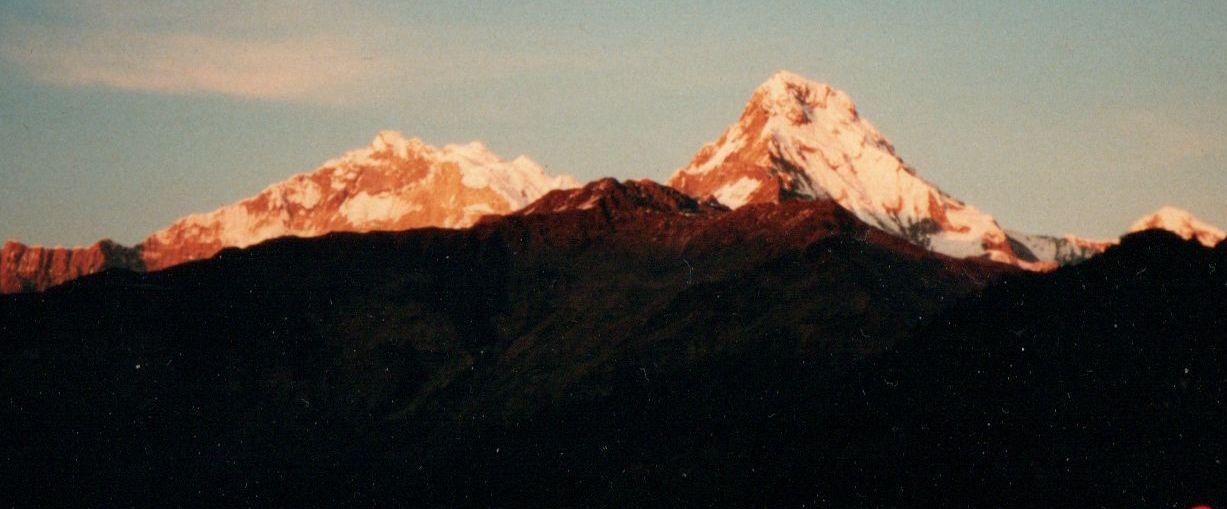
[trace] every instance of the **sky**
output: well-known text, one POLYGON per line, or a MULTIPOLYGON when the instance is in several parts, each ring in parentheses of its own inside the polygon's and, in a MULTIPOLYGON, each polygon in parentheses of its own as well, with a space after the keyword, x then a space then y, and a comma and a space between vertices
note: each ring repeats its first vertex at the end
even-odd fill
POLYGON ((588 180, 603 176, 664 180, 737 117, 753 89, 777 70, 787 69, 845 90, 920 176, 993 216, 1007 229, 1105 238, 1119 235, 1137 218, 1167 203, 1185 208, 1210 223, 1227 224, 1227 1, 843 2, 598 2, 564 1, 480 2, 328 1, 260 2, 0 1, 0 238, 46 245, 84 245, 104 237, 132 244, 183 215, 215 209, 369 142, 380 129, 394 129, 436 145, 481 140, 507 160, 523 153, 553 172, 588 180))

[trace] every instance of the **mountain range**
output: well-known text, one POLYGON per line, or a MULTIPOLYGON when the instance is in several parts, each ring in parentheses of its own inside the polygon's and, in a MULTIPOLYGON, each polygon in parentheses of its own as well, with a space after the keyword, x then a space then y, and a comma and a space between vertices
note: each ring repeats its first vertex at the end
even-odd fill
POLYGON ((416 138, 408 139, 395 132, 383 131, 365 148, 353 150, 315 170, 272 185, 252 197, 210 212, 183 217, 130 249, 106 240, 88 247, 70 249, 29 247, 13 242, 6 243, 0 253, 0 293, 42 289, 91 273, 115 267, 133 270, 159 270, 185 262, 207 258, 227 247, 245 247, 270 239, 285 236, 311 237, 333 232, 363 232, 381 230, 399 230, 431 226, 452 228, 469 227, 485 214, 505 214, 521 208, 550 190, 575 187, 579 184, 569 176, 549 177, 538 164, 523 156, 510 161, 503 160, 479 142, 435 148, 416 138))
POLYGON ((386 131, 368 145, 217 211, 185 217, 130 248, 106 240, 84 249, 36 248, 6 242, 1 263, 0 378, 0 494, 13 506, 831 507, 1190 507, 1227 502, 1227 349, 1227 242, 1222 231, 1172 207, 1140 219, 1119 239, 1100 241, 1014 232, 918 176, 839 90, 781 72, 756 89, 739 119, 664 183, 605 178, 581 185, 521 157, 507 162, 477 143, 436 147, 386 131))
POLYGON ((1 419, 12 432, 0 441, 1 478, 22 481, 7 493, 36 505, 86 505, 105 490, 167 503, 194 489, 212 505, 259 497, 292 505, 327 505, 402 500, 428 506, 531 505, 644 505, 658 479, 680 478, 675 466, 661 464, 670 441, 699 453, 706 438, 680 436, 674 431, 753 401, 777 373, 808 379, 796 361, 808 362, 823 377, 841 373, 856 359, 887 351, 928 318, 1013 269, 999 263, 934 254, 869 225, 828 199, 751 204, 733 210, 653 182, 604 179, 577 189, 552 191, 518 213, 484 218, 470 228, 329 234, 312 238, 282 238, 151 273, 111 270, 38 293, 0 297, 1 419), (616 463, 631 470, 616 477, 623 504, 601 493, 607 486, 594 477, 616 463), (700 409, 678 405, 678 397, 703 380, 717 383, 703 390, 700 409), (632 445, 657 422, 669 422, 647 443, 632 445), (536 479, 552 478, 566 491, 550 495, 536 479))
POLYGON ((865 222, 832 199, 749 203, 734 209, 648 181, 603 180, 579 188, 551 191, 517 213, 483 218, 466 230, 433 228, 276 239, 154 272, 110 270, 37 293, 0 296, 0 423, 0 474, 7 499, 24 506, 245 504, 261 502, 290 506, 391 505, 466 507, 984 506, 1147 505, 1181 507, 1223 499, 1227 366, 1221 347, 1227 308, 1227 242, 1214 249, 1160 230, 1132 234, 1082 264, 1036 273, 979 257, 957 258, 933 252, 865 222))
MULTIPOLYGON (((438 148, 391 131, 383 131, 365 148, 354 150, 311 171, 269 186, 255 196, 210 212, 185 216, 131 248, 105 240, 85 248, 32 247, 8 240, 0 252, 0 293, 40 290, 105 269, 156 270, 208 257, 227 247, 245 247, 280 236, 312 237, 332 232, 360 232, 428 227, 460 228, 469 226, 485 215, 503 215, 519 210, 551 190, 578 187, 578 182, 569 176, 551 176, 525 156, 506 162, 479 142, 438 148)), ((895 148, 869 121, 861 117, 847 93, 783 70, 754 90, 739 119, 725 130, 717 140, 701 147, 688 165, 675 171, 666 184, 690 195, 735 208, 754 203, 830 199, 869 224, 931 251, 959 258, 978 257, 1031 270, 1046 270, 1087 259, 1115 242, 1031 234, 1003 229, 992 216, 951 196, 921 177, 897 155, 895 148)), ((1130 231, 1161 227, 1212 246, 1224 237, 1223 231, 1171 206, 1136 221, 1130 231)))

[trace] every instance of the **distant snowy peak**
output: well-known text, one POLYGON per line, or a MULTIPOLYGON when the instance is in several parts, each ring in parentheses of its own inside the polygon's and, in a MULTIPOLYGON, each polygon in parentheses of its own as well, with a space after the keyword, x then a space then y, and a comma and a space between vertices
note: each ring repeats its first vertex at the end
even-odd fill
POLYGON ((300 174, 270 186, 252 197, 207 213, 187 216, 149 237, 141 246, 151 271, 193 259, 206 258, 225 247, 243 247, 281 236, 311 237, 338 231, 398 230, 421 227, 461 228, 474 224, 483 214, 509 214, 552 190, 578 187, 578 183, 569 176, 548 176, 540 165, 523 156, 506 162, 479 142, 436 148, 417 138, 407 138, 394 131, 381 131, 367 147, 348 152, 307 174, 300 174))
POLYGON ((479 142, 435 147, 393 131, 381 131, 369 145, 329 161, 314 170, 269 186, 254 196, 210 212, 185 216, 131 248, 105 241, 91 246, 67 249, 30 247, 12 241, 0 248, 0 294, 40 290, 105 269, 158 270, 189 261, 208 258, 227 247, 244 247, 281 236, 311 237, 334 232, 358 232, 433 227, 458 228, 470 226, 484 215, 512 213, 553 190, 579 187, 571 176, 548 176, 541 166, 523 156, 507 162, 479 142))
MULTIPOLYGON (((1119 244, 1120 239, 1100 240, 1090 240, 1071 235, 1056 237, 1009 231, 1008 235, 1013 243, 1015 251, 1021 259, 1034 262, 1054 262, 1059 265, 1066 265, 1080 262, 1103 252, 1110 247, 1119 244)), ((1132 233, 1151 229, 1160 229, 1172 232, 1186 239, 1195 240, 1208 247, 1214 247, 1227 237, 1227 232, 1200 220, 1187 211, 1176 207, 1166 206, 1138 220, 1129 228, 1128 233, 1132 233)))
POLYGON ((1030 234, 1014 231, 1007 231, 1010 240, 1015 254, 1021 259, 1028 262, 1039 264, 1051 263, 1055 266, 1069 265, 1079 263, 1099 254, 1117 243, 1117 240, 1092 240, 1070 235, 1059 237, 1044 235, 1030 234))
POLYGON ((1170 206, 1165 206, 1135 222, 1129 229, 1129 233, 1150 229, 1163 229, 1174 233, 1186 239, 1196 240, 1204 245, 1211 247, 1216 245, 1227 237, 1227 233, 1222 229, 1202 221, 1186 210, 1170 206))
POLYGON ((861 117, 849 95, 828 85, 812 81, 783 70, 756 88, 737 122, 728 127, 717 140, 703 146, 688 165, 678 170, 667 183, 693 196, 712 197, 733 208, 751 203, 801 199, 830 198, 868 223, 930 250, 956 257, 984 257, 1029 268, 1040 268, 1016 256, 1006 234, 992 217, 952 197, 921 178, 896 155, 893 145, 870 123, 861 117))

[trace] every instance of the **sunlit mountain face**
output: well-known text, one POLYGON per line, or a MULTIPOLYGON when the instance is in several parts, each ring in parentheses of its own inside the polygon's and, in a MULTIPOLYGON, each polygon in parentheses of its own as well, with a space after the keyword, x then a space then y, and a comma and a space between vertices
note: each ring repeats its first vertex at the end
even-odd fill
POLYGON ((29 247, 13 242, 5 245, 0 262, 0 292, 7 293, 44 289, 103 269, 158 270, 189 261, 209 258, 225 247, 244 247, 282 236, 312 237, 332 232, 390 231, 424 227, 460 228, 470 226, 485 214, 504 214, 519 209, 550 190, 575 187, 579 184, 569 176, 548 176, 538 164, 523 156, 510 161, 503 160, 479 142, 435 148, 416 138, 407 139, 397 132, 383 131, 365 148, 354 150, 311 171, 271 185, 253 197, 208 213, 187 215, 130 248, 107 241, 90 247, 68 249, 29 247))
MULTIPOLYGON (((312 237, 332 232, 392 231, 425 227, 464 228, 486 215, 504 215, 521 209, 550 190, 574 188, 580 184, 571 176, 552 176, 525 155, 505 161, 478 142, 438 148, 392 131, 382 131, 369 146, 351 151, 311 171, 271 185, 253 197, 210 212, 185 216, 131 248, 106 241, 80 248, 47 248, 8 241, 0 254, 0 293, 37 291, 106 269, 155 270, 210 257, 225 247, 244 247, 282 236, 312 237)), ((1076 263, 1102 252, 1116 241, 1035 234, 1003 229, 992 216, 951 196, 924 179, 899 156, 890 141, 859 114, 851 98, 839 89, 781 70, 754 90, 739 119, 668 179, 668 184, 681 192, 733 208, 753 203, 829 199, 873 226, 929 250, 957 258, 980 258, 1040 271, 1076 263)), ((1212 246, 1224 237, 1223 231, 1176 207, 1166 207, 1135 222, 1130 232, 1159 227, 1212 246)))
POLYGON ((1212 247, 1221 242, 1227 237, 1227 233, 1222 229, 1207 223, 1195 217, 1188 211, 1166 205, 1153 213, 1137 220, 1130 228, 1130 232, 1137 232, 1152 229, 1160 229, 1174 233, 1185 239, 1195 240, 1208 247, 1212 247))
POLYGON ((131 248, 108 241, 73 249, 3 245, 0 296, 0 461, 5 497, 17 506, 136 506, 207 505, 479 507, 645 507, 1185 506, 1226 499, 1227 353, 1227 243, 1222 230, 1170 206, 1141 219, 1122 238, 1101 240, 1018 232, 929 182, 859 113, 847 93, 789 72, 778 72, 753 91, 739 118, 666 181, 599 179, 582 185, 571 177, 550 175, 526 156, 505 161, 479 143, 437 146, 383 131, 370 144, 213 212, 186 216, 131 248))
POLYGON ((1012 249, 1006 235, 992 217, 950 196, 921 178, 896 153, 892 144, 871 124, 861 116, 846 93, 788 72, 780 72, 756 89, 738 121, 723 132, 718 140, 701 148, 689 165, 675 172, 668 184, 695 196, 711 196, 734 208, 750 203, 800 199, 832 199, 868 223, 940 253, 958 257, 979 256, 1005 263, 1025 264, 1012 249))

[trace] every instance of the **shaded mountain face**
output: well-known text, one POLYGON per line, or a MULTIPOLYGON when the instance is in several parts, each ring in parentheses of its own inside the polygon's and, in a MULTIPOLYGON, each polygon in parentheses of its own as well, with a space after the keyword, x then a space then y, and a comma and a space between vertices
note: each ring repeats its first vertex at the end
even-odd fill
MULTIPOLYGON (((109 271, 33 295, 6 296, 0 302, 1 417, 10 431, 0 442, 0 457, 15 501, 78 503, 140 495, 142 502, 181 500, 182 493, 217 501, 264 500, 324 504, 395 500, 444 505, 579 504, 592 500, 645 504, 671 500, 737 496, 748 484, 713 485, 751 467, 752 450, 778 439, 776 425, 797 417, 783 401, 815 394, 864 358, 882 354, 952 303, 1013 268, 935 255, 867 225, 834 203, 822 200, 750 205, 731 211, 650 182, 601 181, 577 190, 553 191, 517 215, 487 219, 468 230, 423 229, 397 233, 333 234, 311 239, 284 238, 153 273, 109 271)), ((745 479, 774 475, 768 467, 745 479)))
POLYGON ((675 189, 658 184, 648 179, 620 182, 611 178, 603 178, 578 190, 553 192, 546 195, 540 200, 516 212, 516 215, 523 216, 594 210, 598 210, 605 215, 662 213, 707 216, 729 210, 715 200, 700 201, 675 189))
POLYGON ((73 249, 29 247, 14 243, 6 244, 4 258, 0 259, 0 293, 39 290, 109 267, 158 270, 192 260, 206 259, 225 247, 243 247, 281 236, 311 237, 339 231, 399 230, 432 226, 454 228, 470 226, 485 214, 504 214, 520 208, 553 189, 577 187, 578 183, 570 177, 549 177, 539 165, 523 156, 510 161, 502 160, 478 142, 435 148, 415 138, 409 140, 392 131, 380 132, 368 147, 349 152, 313 171, 270 186, 255 196, 208 213, 186 216, 147 238, 132 249, 109 243, 73 249))
POLYGON ((1045 274, 937 255, 867 225, 829 199, 751 204, 730 210, 652 183, 603 180, 580 189, 550 192, 518 214, 483 220, 469 230, 438 229, 280 239, 153 273, 107 271, 37 294, 0 297, 0 419, 10 432, 0 439, 0 461, 8 499, 21 505, 164 504, 190 498, 213 505, 273 501, 274 505, 375 504, 441 506, 1047 506, 1084 505, 1185 507, 1224 499, 1227 381, 1227 242, 1212 249, 1159 230, 1133 234, 1084 263, 1045 274))
POLYGON ((1101 253, 1109 247, 1115 245, 1116 241, 1101 241, 1085 239, 1072 235, 1067 235, 1060 237, 1045 235, 1039 235, 1007 230, 1008 237, 1017 256, 1024 261, 1041 263, 1052 262, 1060 266, 1072 265, 1086 260, 1101 253))
POLYGON ((843 92, 787 72, 779 72, 754 91, 739 120, 724 131, 719 139, 702 147, 687 166, 678 170, 667 183, 693 196, 712 197, 733 208, 753 203, 786 201, 792 199, 830 199, 857 215, 863 221, 930 250, 959 258, 980 257, 1030 268, 1041 268, 1019 258, 1005 234, 992 217, 956 199, 919 177, 895 152, 893 145, 871 124, 860 116, 850 98, 843 92))
POLYGON ((835 203, 823 200, 752 204, 732 211, 648 182, 601 181, 581 189, 551 192, 519 214, 484 220, 468 231, 439 229, 281 239, 154 273, 108 271, 38 294, 0 298, 0 418, 10 431, 0 443, 7 498, 34 505, 182 501, 185 494, 214 503, 274 500, 287 505, 391 502, 451 506, 683 506, 1150 505, 1182 507, 1223 499, 1227 363, 1221 347, 1227 323, 1227 242, 1211 249, 1158 230, 1135 234, 1080 265, 1040 274, 933 254, 867 225, 835 203))
POLYGON ((799 447, 819 456, 833 448, 822 444, 837 439, 863 457, 883 458, 862 468, 890 465, 879 476, 862 476, 862 493, 894 492, 940 506, 1015 505, 1023 507, 1070 505, 1186 507, 1221 504, 1227 497, 1222 480, 1227 473, 1227 433, 1221 424, 1227 416, 1227 357, 1222 346, 1227 338, 1227 243, 1212 250, 1159 229, 1128 235, 1100 256, 1048 275, 1012 275, 947 312, 889 354, 870 360, 853 380, 840 386, 832 404, 848 412, 812 422, 816 431, 847 424, 844 434, 815 433, 799 447))

